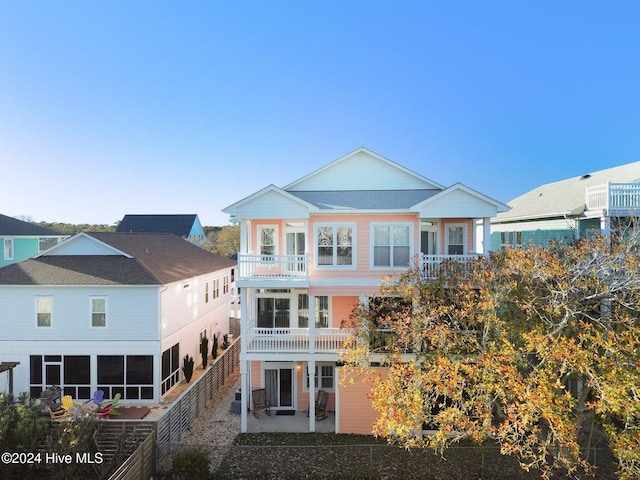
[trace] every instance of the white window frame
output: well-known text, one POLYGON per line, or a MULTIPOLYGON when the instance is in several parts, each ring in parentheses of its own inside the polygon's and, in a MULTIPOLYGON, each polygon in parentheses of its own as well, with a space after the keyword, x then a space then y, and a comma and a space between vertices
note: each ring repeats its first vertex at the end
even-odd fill
POLYGON ((257 225, 257 253, 264 256, 264 261, 273 261, 273 256, 278 254, 278 225, 257 225), (273 230, 273 245, 263 244, 263 230, 273 230), (273 253, 263 253, 263 247, 267 246, 273 249, 273 253))
POLYGON ((51 328, 53 325, 53 296, 36 296, 34 300, 35 304, 35 317, 36 327, 41 328, 51 328), (47 314, 49 315, 48 324, 41 324, 39 316, 41 315, 45 315, 47 314), (44 301, 47 301, 48 305, 48 308, 40 308, 46 306, 44 301))
MULTIPOLYGON (((314 387, 313 391, 316 392, 322 390, 329 392, 334 392, 336 383, 336 372, 335 363, 327 362, 316 362, 315 366, 314 381, 314 387), (322 387, 322 378, 332 378, 333 387, 322 387), (332 376, 326 375, 322 376, 322 367, 331 368, 332 376)), ((309 376, 306 374, 308 366, 307 364, 303 370, 304 373, 303 392, 310 392, 309 383, 309 376)))
POLYGON ((214 279, 213 281, 212 292, 212 296, 213 300, 217 299, 220 295, 219 288, 219 279, 214 279))
POLYGON ((208 281, 205 281, 204 289, 205 299, 205 304, 208 303, 209 303, 209 295, 210 291, 209 290, 210 286, 208 281))
POLYGON ((229 277, 230 276, 227 275, 223 276, 223 295, 229 293, 229 277))
POLYGON ((414 240, 413 242, 414 233, 413 224, 409 222, 372 222, 370 226, 370 263, 371 269, 380 270, 394 270, 408 268, 411 266, 411 262, 414 255, 414 240), (394 261, 393 251, 394 247, 393 238, 394 240, 393 229, 397 227, 408 228, 408 245, 409 249, 408 264, 404 265, 395 264, 394 261), (375 265, 375 249, 378 245, 375 244, 375 231, 376 227, 389 227, 390 240, 389 249, 389 265, 375 265))
POLYGON ((4 260, 13 260, 14 258, 14 239, 12 238, 5 238, 3 244, 3 254, 4 260))
POLYGON ((357 234, 356 223, 348 222, 329 222, 327 223, 316 223, 314 226, 314 257, 315 268, 320 269, 357 269, 357 234), (332 246, 333 250, 332 257, 332 264, 319 264, 319 250, 320 246, 318 242, 318 236, 320 229, 325 227, 329 227, 333 229, 333 242, 332 246), (338 255, 337 251, 339 246, 337 237, 338 233, 338 228, 347 227, 351 229, 351 263, 349 264, 340 265, 337 263, 338 255))
POLYGON ((108 306, 107 296, 91 296, 90 299, 90 322, 92 328, 106 328, 107 324, 108 312, 107 314, 108 306), (101 312, 94 310, 94 300, 104 300, 104 312, 101 312), (95 324, 94 319, 94 315, 103 313, 104 317, 104 325, 95 324))
MULTIPOLYGON (((462 251, 461 255, 466 255, 468 252, 467 238, 468 234, 468 225, 465 223, 446 223, 444 227, 445 229, 445 254, 450 255, 449 251, 449 247, 451 246, 449 236, 450 228, 455 228, 462 227, 462 251)), ((458 245, 457 243, 453 245, 458 245)))

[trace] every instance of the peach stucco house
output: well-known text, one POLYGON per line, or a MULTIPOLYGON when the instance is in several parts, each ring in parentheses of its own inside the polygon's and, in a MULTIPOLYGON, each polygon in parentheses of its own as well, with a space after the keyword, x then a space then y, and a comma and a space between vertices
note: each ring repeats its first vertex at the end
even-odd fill
MULTIPOLYGON (((242 403, 251 405, 251 391, 264 387, 272 409, 293 410, 302 414, 309 409, 309 431, 316 431, 316 421, 313 406, 318 389, 329 392, 328 409, 334 412, 336 433, 370 433, 375 414, 366 397, 368 389, 365 384, 341 385, 340 346, 348 332, 340 327, 359 300, 366 302, 378 295, 383 277, 400 273, 419 260, 427 273, 449 255, 463 260, 477 255, 475 245, 489 245, 490 218, 507 209, 506 205, 459 183, 445 187, 364 148, 361 148, 281 188, 271 185, 227 207, 224 211, 240 224, 241 245, 237 285, 241 292, 242 317, 241 358, 242 403)), ((243 432, 247 432, 247 408, 241 410, 243 432)))

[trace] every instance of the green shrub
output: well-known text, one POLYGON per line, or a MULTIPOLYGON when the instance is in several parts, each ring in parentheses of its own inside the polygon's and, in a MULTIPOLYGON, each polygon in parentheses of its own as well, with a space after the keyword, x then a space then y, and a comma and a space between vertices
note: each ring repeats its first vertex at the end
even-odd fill
POLYGON ((201 337, 200 347, 200 351, 202 359, 202 365, 203 369, 205 369, 207 365, 208 361, 208 344, 209 342, 206 336, 201 337))
POLYGON ((181 451, 174 455, 172 462, 172 472, 175 478, 186 480, 206 480, 210 478, 210 470, 211 462, 207 449, 192 448, 181 451))
POLYGON ((185 355, 184 359, 183 360, 183 365, 182 370, 184 375, 187 382, 187 384, 191 380, 193 373, 194 366, 194 362, 193 357, 188 356, 190 355, 185 355))
POLYGON ((218 337, 219 336, 215 335, 213 337, 213 344, 211 353, 214 360, 217 358, 218 354, 218 337))

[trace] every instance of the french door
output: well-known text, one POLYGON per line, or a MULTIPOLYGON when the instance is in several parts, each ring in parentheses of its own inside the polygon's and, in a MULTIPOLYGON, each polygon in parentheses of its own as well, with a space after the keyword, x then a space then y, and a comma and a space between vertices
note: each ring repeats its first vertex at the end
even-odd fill
MULTIPOLYGON (((287 226, 286 237, 286 255, 304 255, 306 250, 306 243, 304 227, 292 226, 287 226)), ((287 267, 288 271, 304 271, 305 263, 293 261, 288 263, 287 267)))
POLYGON ((269 404, 273 408, 294 408, 294 370, 291 366, 279 367, 270 366, 265 369, 265 386, 266 394, 269 404))

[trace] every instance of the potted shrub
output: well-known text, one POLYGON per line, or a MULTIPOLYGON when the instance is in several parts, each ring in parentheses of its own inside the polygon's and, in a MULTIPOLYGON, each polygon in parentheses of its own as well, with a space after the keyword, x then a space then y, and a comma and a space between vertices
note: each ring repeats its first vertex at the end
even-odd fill
POLYGON ((194 363, 193 357, 187 355, 186 354, 183 360, 183 365, 182 370, 186 380, 188 384, 189 383, 193 375, 194 363))
POLYGON ((215 360, 217 358, 218 354, 218 337, 219 336, 215 335, 213 337, 213 344, 211 353, 212 357, 215 360))
POLYGON ((202 368, 205 369, 207 365, 208 361, 208 344, 209 342, 205 335, 201 338, 200 347, 200 351, 202 359, 202 368))

